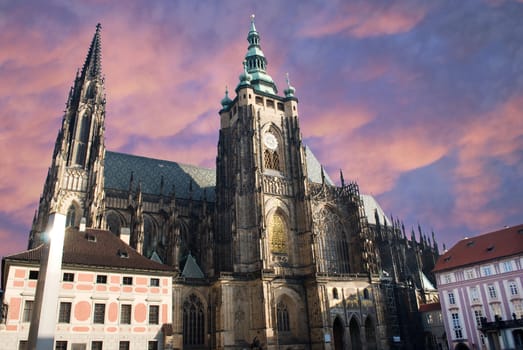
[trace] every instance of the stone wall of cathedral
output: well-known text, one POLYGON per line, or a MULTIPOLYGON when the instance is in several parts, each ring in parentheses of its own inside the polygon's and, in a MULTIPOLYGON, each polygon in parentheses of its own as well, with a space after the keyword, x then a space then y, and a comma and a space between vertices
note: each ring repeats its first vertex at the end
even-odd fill
POLYGON ((141 253, 147 257, 175 267, 180 272, 183 268, 184 259, 190 254, 196 258, 200 267, 208 275, 213 275, 213 261, 212 236, 214 221, 214 203, 202 200, 183 199, 172 196, 163 197, 144 194, 140 196, 135 189, 125 193, 116 191, 106 190, 106 215, 107 229, 119 236, 124 232, 129 232, 131 246, 135 236, 143 235, 141 253))

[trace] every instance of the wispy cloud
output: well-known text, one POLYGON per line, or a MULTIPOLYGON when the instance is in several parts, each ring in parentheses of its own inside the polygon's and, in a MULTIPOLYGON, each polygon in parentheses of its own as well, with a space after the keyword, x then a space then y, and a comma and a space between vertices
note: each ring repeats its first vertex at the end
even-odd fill
POLYGON ((303 35, 317 38, 332 35, 336 35, 349 36, 357 38, 366 38, 387 35, 393 35, 408 32, 418 24, 425 16, 427 10, 425 5, 416 1, 381 1, 375 2, 357 1, 341 3, 334 7, 325 6, 325 10, 321 12, 311 20, 307 21, 302 33, 303 35))
POLYGON ((455 170, 456 181, 454 186, 457 196, 454 221, 469 225, 475 229, 480 230, 485 227, 500 227, 505 225, 503 216, 499 212, 499 208, 493 208, 489 207, 490 202, 495 198, 503 195, 502 186, 508 186, 503 181, 504 174, 498 170, 503 166, 518 169, 521 176, 523 157, 523 95, 514 97, 502 104, 495 110, 484 116, 479 116, 475 122, 471 123, 458 144, 458 164, 455 170))

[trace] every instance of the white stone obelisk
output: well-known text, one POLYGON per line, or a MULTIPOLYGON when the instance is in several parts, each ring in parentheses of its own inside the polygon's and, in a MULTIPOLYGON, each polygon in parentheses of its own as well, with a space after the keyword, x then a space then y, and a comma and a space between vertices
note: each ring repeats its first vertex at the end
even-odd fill
POLYGON ((49 217, 47 228, 44 234, 47 236, 48 243, 44 244, 40 262, 40 266, 32 316, 29 330, 28 347, 29 350, 45 350, 54 349, 54 336, 56 329, 59 288, 60 290, 61 270, 65 230, 66 215, 58 213, 52 213, 49 217))

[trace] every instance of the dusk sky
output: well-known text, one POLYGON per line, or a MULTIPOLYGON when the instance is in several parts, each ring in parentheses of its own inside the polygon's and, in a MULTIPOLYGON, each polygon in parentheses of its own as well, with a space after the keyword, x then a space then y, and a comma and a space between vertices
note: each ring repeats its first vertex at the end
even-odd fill
POLYGON ((246 52, 250 15, 254 13, 269 71, 282 94, 286 86, 285 75, 287 71, 299 101, 299 115, 303 137, 332 178, 339 183, 339 169, 343 170, 345 180, 357 181, 361 192, 374 195, 387 215, 402 219, 408 232, 419 223, 425 232, 434 231, 438 242, 449 247, 460 239, 523 223, 523 1, 429 1, 415 0, 393 1, 285 1, 275 0, 253 1, 137 1, 3 0, 0 4, 0 241, 0 257, 26 249, 32 218, 39 202, 68 93, 78 68, 82 67, 98 21, 102 26, 102 63, 107 98, 106 115, 106 148, 110 150, 215 168, 220 102, 228 85, 233 99, 246 52))

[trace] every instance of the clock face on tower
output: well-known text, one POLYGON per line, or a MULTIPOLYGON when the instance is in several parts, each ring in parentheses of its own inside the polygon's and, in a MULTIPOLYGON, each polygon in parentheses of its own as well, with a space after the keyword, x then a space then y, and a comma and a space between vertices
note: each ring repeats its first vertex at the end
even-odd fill
POLYGON ((263 137, 263 141, 265 146, 269 149, 272 150, 276 150, 278 145, 278 142, 276 138, 273 133, 267 132, 266 132, 263 137))

